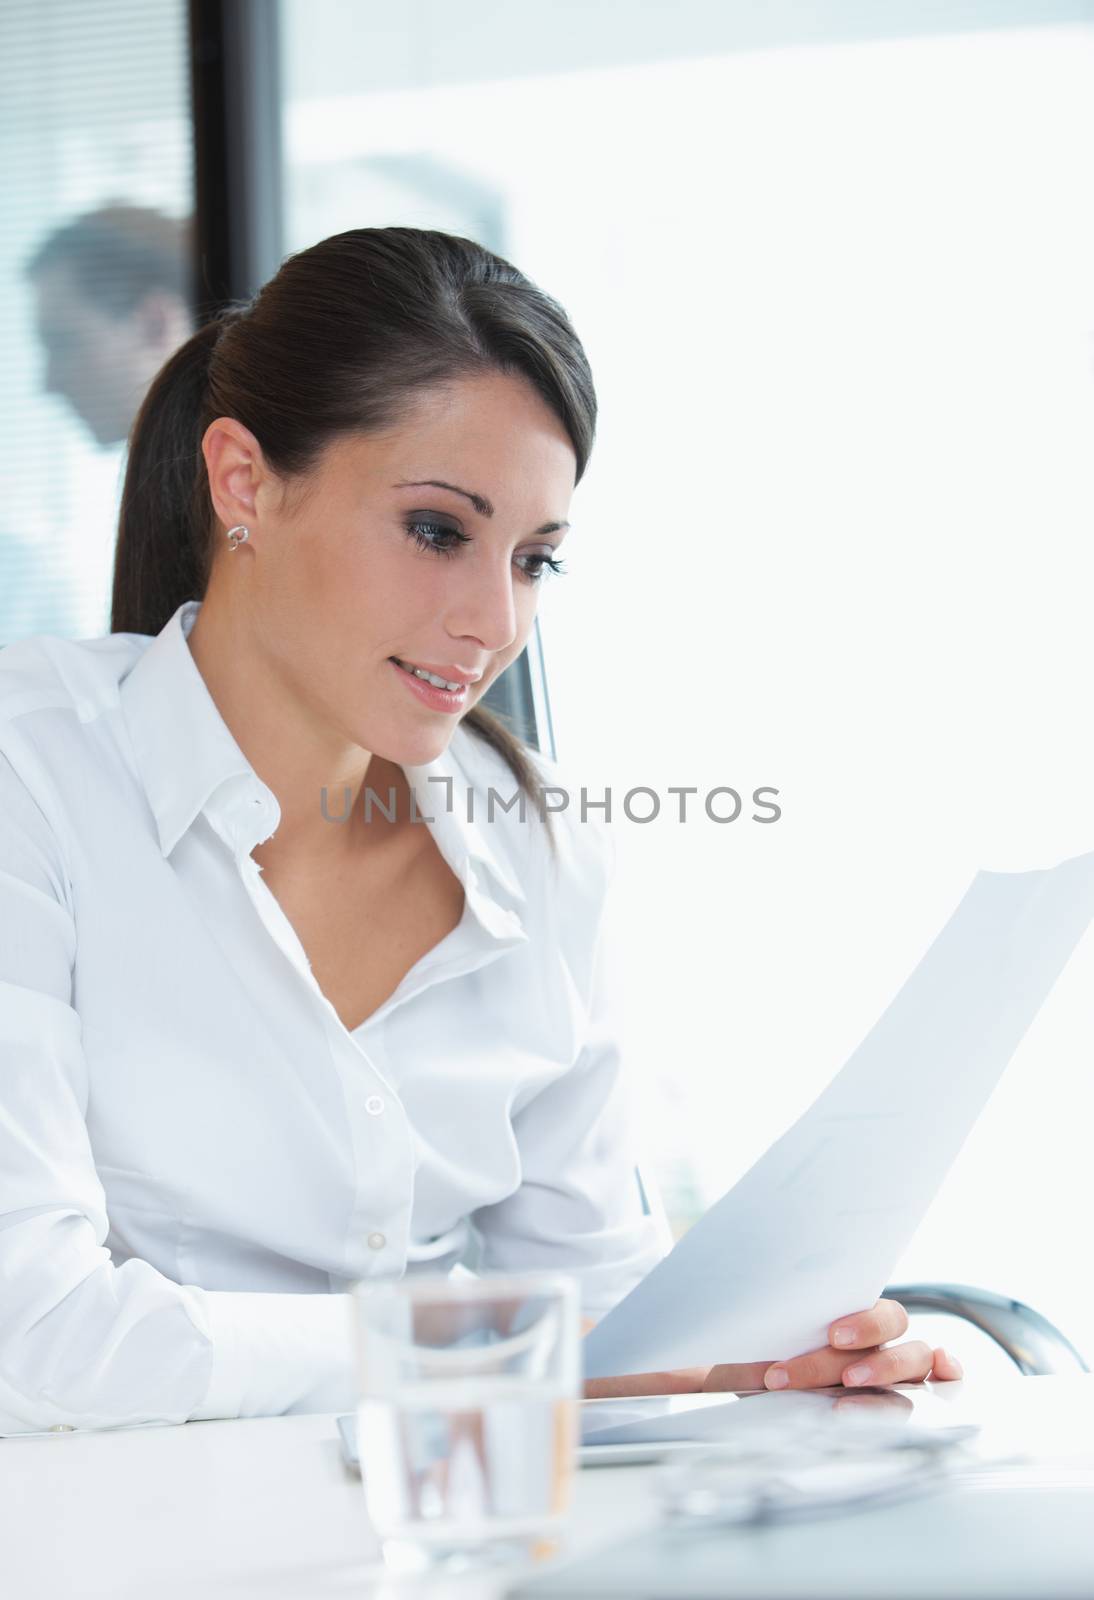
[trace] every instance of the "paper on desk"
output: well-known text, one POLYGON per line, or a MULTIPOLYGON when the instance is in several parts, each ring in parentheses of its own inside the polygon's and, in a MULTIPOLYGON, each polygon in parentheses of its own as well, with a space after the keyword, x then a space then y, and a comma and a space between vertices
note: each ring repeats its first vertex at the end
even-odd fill
MULTIPOLYGON (((951 918, 882 1017, 812 1106, 677 1243, 671 1252, 582 1340, 586 1377, 728 1362, 780 1360, 827 1344, 827 1327, 840 1316, 874 1304, 1007 1064, 1094 914, 1094 852, 1041 872, 977 874, 951 918)), ((990 1224, 990 1194, 985 1197, 985 1223, 990 1224)))

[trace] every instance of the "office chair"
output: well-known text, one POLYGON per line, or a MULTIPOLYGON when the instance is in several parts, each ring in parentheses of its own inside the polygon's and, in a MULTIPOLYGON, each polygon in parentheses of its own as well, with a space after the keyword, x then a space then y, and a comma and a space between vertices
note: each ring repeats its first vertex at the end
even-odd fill
POLYGON ((955 1316, 985 1332, 1009 1357, 1023 1375, 1040 1375, 1089 1370, 1082 1356, 1058 1329, 1039 1313, 1019 1300, 967 1285, 918 1283, 885 1287, 882 1296, 899 1302, 910 1315, 915 1312, 931 1312, 955 1316))

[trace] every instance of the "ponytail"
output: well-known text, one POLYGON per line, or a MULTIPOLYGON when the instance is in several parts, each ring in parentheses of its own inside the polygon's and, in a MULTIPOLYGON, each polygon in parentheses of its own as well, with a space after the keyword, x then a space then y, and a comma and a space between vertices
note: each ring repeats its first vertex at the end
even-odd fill
POLYGON ((121 503, 113 582, 111 631, 157 635, 182 602, 204 597, 210 569, 210 512, 200 437, 212 354, 224 328, 241 314, 234 308, 201 328, 172 355, 151 384, 130 431, 128 460, 121 503))

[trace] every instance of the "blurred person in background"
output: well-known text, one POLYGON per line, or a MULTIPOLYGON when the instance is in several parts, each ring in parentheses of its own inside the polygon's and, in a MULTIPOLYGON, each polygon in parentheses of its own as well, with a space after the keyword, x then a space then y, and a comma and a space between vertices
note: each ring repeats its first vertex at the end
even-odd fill
MULTIPOLYGON (((131 424, 154 374, 192 333, 190 224, 152 209, 118 200, 60 224, 38 246, 24 268, 33 291, 35 327, 45 354, 43 389, 64 399, 102 453, 117 449, 120 460, 131 424)), ((0 645, 39 631, 66 633, 81 626, 80 589, 75 577, 54 572, 47 584, 41 581, 42 568, 51 560, 50 550, 7 529, 0 531, 0 645)), ((87 550, 102 548, 102 561, 110 559, 115 541, 121 478, 109 502, 88 505, 82 514, 81 536, 87 550)))
POLYGON ((64 224, 43 241, 27 264, 27 273, 35 291, 37 331, 46 356, 44 388, 66 401, 102 448, 123 442, 153 376, 193 331, 189 224, 141 206, 114 201, 64 224))

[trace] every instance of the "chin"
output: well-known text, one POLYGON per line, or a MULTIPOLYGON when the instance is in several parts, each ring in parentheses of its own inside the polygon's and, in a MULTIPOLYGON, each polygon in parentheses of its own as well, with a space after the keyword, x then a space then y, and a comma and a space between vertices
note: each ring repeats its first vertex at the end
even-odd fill
POLYGON ((402 767, 424 765, 433 761, 447 749, 458 719, 446 719, 445 724, 434 729, 422 728, 414 729, 407 727, 393 730, 390 735, 374 746, 369 745, 366 738, 361 741, 363 747, 371 750, 373 754, 402 767))

